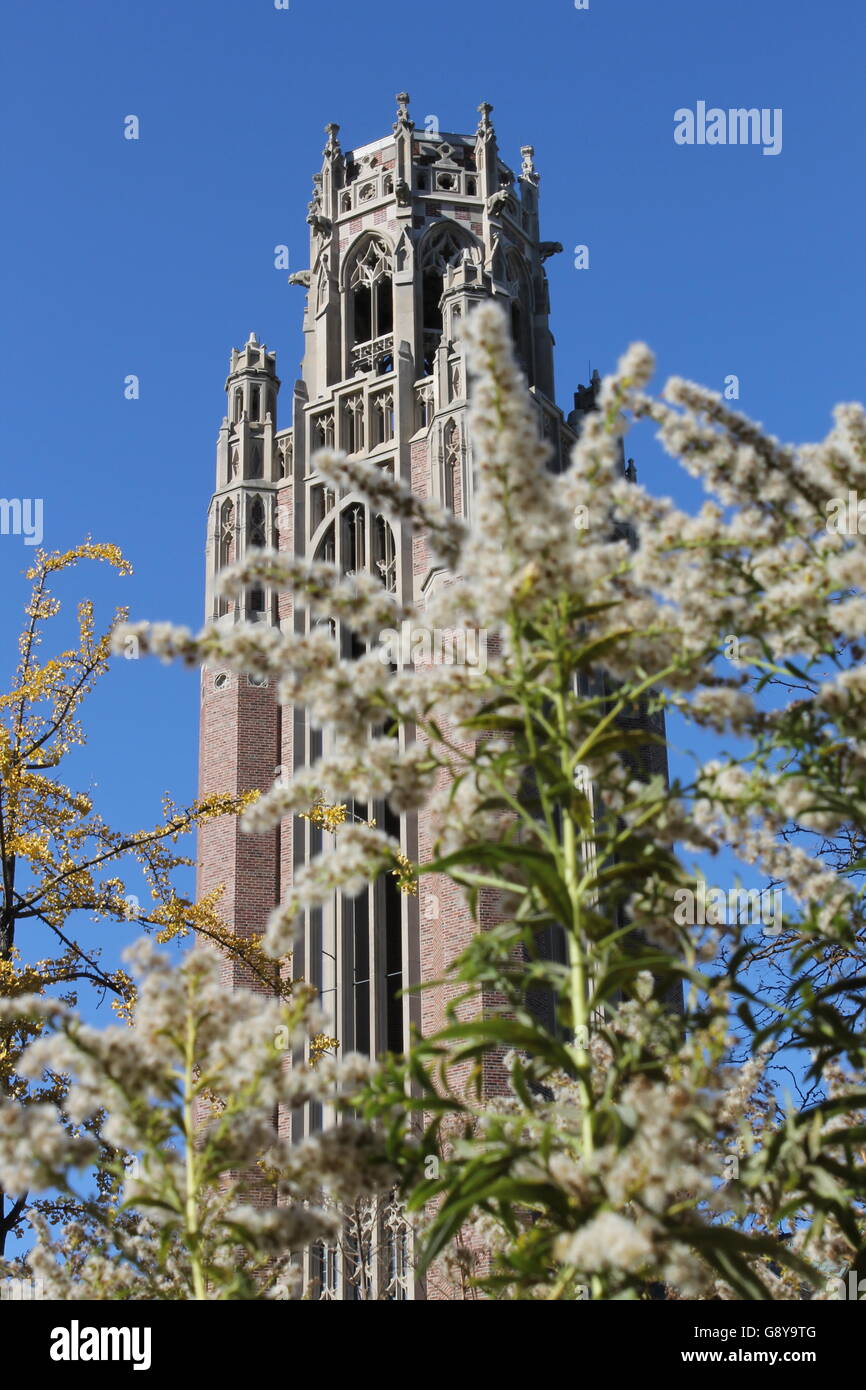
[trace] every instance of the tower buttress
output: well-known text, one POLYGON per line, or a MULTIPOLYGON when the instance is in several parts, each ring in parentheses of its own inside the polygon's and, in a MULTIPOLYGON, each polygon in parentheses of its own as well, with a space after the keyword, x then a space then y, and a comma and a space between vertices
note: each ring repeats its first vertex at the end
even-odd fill
MULTIPOLYGON (((206 554, 206 620, 229 627, 238 621, 276 622, 276 598, 262 587, 251 587, 238 602, 219 596, 215 582, 218 573, 253 549, 273 544, 279 519, 277 497, 289 436, 276 446, 278 382, 275 355, 251 333, 241 349, 232 349, 226 383, 227 409, 218 433, 216 485, 209 509, 206 554)), ((281 758, 281 713, 264 678, 211 667, 201 673, 199 795, 232 794, 270 787, 281 758)), ((226 817, 206 823, 199 831, 197 890, 201 896, 224 884, 220 913, 241 937, 259 933, 274 901, 279 871, 278 835, 241 836, 236 820, 226 817)), ((224 967, 227 982, 261 988, 240 966, 227 960, 224 967)))

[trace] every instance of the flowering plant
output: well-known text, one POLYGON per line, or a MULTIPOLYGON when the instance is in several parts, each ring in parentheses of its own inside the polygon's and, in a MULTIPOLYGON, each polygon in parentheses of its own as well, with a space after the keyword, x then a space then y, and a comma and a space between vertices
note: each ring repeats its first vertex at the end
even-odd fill
MULTIPOLYGON (((306 773, 276 785, 243 813, 246 828, 262 832, 318 802, 386 798, 397 812, 422 811, 438 829, 432 859, 416 866, 423 885, 443 876, 460 885, 479 928, 450 969, 441 1028, 375 1070, 355 1105, 383 1127, 411 1206, 429 1213, 421 1266, 457 1252, 475 1286, 508 1298, 645 1298, 655 1285, 682 1297, 799 1298, 842 1264, 866 1273, 864 1231, 862 978, 849 972, 815 983, 814 965, 851 958, 863 920, 856 859, 846 874, 789 838, 792 823, 822 835, 864 830, 866 672, 859 640, 866 608, 866 547, 859 533, 827 525, 834 498, 866 487, 866 414, 843 406, 823 444, 789 449, 698 386, 673 379, 658 399, 645 391, 654 366, 646 348, 633 347, 603 386, 565 472, 554 474, 497 305, 485 304, 469 319, 474 487, 471 519, 458 519, 366 462, 320 453, 315 464, 334 487, 354 490, 411 531, 454 579, 438 586, 421 613, 369 577, 275 553, 252 554, 222 576, 227 594, 254 584, 288 588, 311 615, 344 622, 363 644, 403 625, 484 632, 487 666, 388 669, 374 649, 344 661, 330 632, 284 633, 259 625, 189 631, 138 623, 123 632, 157 654, 264 673, 327 734, 325 756, 306 773), (771 1002, 755 964, 753 920, 690 908, 706 889, 689 855, 735 856, 786 896, 783 1000, 771 1002), (710 493, 697 517, 650 495, 622 470, 621 439, 631 419, 655 422, 661 442, 710 493), (666 776, 664 718, 712 732, 716 748, 671 783, 666 776), (767 1068, 780 1048, 796 1049, 810 1100, 783 1093, 767 1068)), ((349 824, 301 874, 268 923, 263 946, 278 960, 290 951, 299 913, 392 868, 402 845, 373 826, 349 824)))

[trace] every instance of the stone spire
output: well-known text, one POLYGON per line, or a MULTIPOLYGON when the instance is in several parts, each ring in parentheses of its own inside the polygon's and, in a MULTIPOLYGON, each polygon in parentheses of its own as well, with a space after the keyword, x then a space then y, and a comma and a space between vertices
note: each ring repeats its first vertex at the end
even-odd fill
POLYGON ((482 102, 478 107, 480 118, 475 137, 475 154, 484 198, 490 199, 499 193, 500 187, 497 144, 494 128, 489 118, 494 106, 487 102, 482 102))

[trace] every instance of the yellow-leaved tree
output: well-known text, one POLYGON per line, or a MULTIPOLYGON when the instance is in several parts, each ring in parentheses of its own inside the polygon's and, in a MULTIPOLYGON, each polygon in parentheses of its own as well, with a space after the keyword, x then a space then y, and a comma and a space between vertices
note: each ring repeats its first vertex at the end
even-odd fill
MULTIPOLYGON (((220 889, 194 904, 173 887, 174 871, 193 862, 178 850, 179 838, 212 817, 236 813, 253 797, 209 797, 182 808, 165 798, 160 822, 144 830, 115 829, 99 814, 90 795, 65 785, 60 768, 71 751, 85 742, 80 708, 109 664, 111 630, 127 613, 118 609, 109 628, 97 634, 91 601, 79 602, 77 639, 68 648, 48 657, 42 650, 47 630, 62 608, 51 588, 53 578, 87 560, 108 563, 122 576, 132 571, 117 546, 87 541, 65 553, 37 551, 26 577, 32 584, 19 643, 18 664, 8 693, 0 693, 0 997, 53 993, 73 1003, 82 985, 108 996, 120 1017, 128 1017, 135 996, 128 973, 102 965, 98 926, 113 923, 154 932, 160 941, 197 934, 243 960, 248 969, 282 995, 292 988, 273 961, 262 955, 257 940, 237 939, 217 914, 220 889), (57 949, 44 956, 45 928, 57 949), (126 879, 135 874, 137 892, 128 891, 126 879)), ((66 1080, 48 1076, 37 1086, 20 1075, 17 1065, 22 1049, 45 1029, 44 1019, 34 1016, 0 1027, 0 1093, 25 1105, 61 1097, 66 1080)), ((11 1200, 0 1190, 0 1255, 10 1234, 23 1230, 28 1198, 11 1200)), ((70 1219, 68 1204, 42 1199, 34 1204, 51 1220, 70 1219)))

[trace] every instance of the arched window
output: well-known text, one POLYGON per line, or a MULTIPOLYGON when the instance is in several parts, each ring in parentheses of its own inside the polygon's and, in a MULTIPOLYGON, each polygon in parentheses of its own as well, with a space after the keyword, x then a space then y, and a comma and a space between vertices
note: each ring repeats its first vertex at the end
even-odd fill
POLYGON ((254 386, 251 391, 251 418, 258 421, 260 414, 260 387, 254 386))
POLYGON ((393 591, 396 589, 396 550, 394 536, 391 526, 383 516, 377 515, 374 522, 373 533, 374 567, 386 589, 393 591))
POLYGON ((425 375, 433 371, 434 354, 441 340, 443 328, 441 303, 445 273, 449 266, 457 265, 470 248, 468 238, 458 228, 447 223, 442 223, 435 227, 424 243, 421 256, 421 312, 423 339, 423 358, 425 375))
POLYGON ((429 426, 433 417, 433 409, 434 399, 432 382, 425 382, 415 387, 416 421, 416 429, 420 430, 429 426))
POLYGON ((248 545, 252 548, 265 548, 266 542, 265 507, 261 497, 256 496, 252 501, 248 515, 248 545))
POLYGON ((373 446, 389 442, 394 438, 394 430, 395 426, 393 392, 386 390, 371 398, 373 407, 373 446))
POLYGON ((364 569, 366 561, 365 544, 365 509, 361 503, 355 503, 345 509, 342 519, 342 552, 341 556, 343 573, 358 573, 364 569))
POLYGON ((257 442, 252 445, 249 472, 249 478, 258 478, 262 477, 262 451, 261 444, 257 442))
POLYGON ((238 422, 241 418, 243 406, 243 394, 241 389, 237 388, 234 393, 234 401, 233 418, 234 422, 238 422))
POLYGON ((293 442, 291 438, 287 438, 278 448, 278 470, 279 480, 287 477, 291 474, 293 455, 293 442))
POLYGON ((334 491, 325 484, 313 484, 309 491, 310 530, 311 534, 315 533, 319 526, 334 506, 335 496, 334 491))
POLYGON ((364 402, 362 393, 357 393, 344 399, 343 406, 343 446, 346 452, 351 454, 362 451, 365 447, 364 426, 364 402))
POLYGON ((335 535, 334 526, 331 524, 325 532, 316 550, 315 559, 320 562, 331 563, 335 563, 335 535))
POLYGON ((350 341, 352 345, 360 345, 391 333, 393 328, 393 294, 390 256, 386 246, 376 238, 364 244, 348 268, 349 311, 350 341))
POLYGON ((334 411, 324 411, 314 418, 312 443, 313 449, 333 448, 335 443, 334 422, 334 411))

